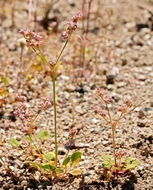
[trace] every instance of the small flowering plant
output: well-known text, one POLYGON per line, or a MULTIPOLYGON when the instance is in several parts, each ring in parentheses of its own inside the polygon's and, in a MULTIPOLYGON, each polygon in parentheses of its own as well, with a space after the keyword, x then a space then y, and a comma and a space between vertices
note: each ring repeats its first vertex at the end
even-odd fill
MULTIPOLYGON (((49 152, 45 153, 40 149, 36 145, 33 138, 34 127, 34 123, 36 119, 42 110, 49 108, 51 105, 48 99, 43 98, 43 102, 40 106, 38 113, 35 115, 30 111, 26 112, 26 106, 21 102, 25 101, 23 96, 19 95, 16 99, 21 101, 19 105, 19 109, 16 110, 14 114, 19 117, 24 127, 22 131, 27 133, 27 137, 26 139, 30 141, 31 146, 31 153, 35 158, 39 157, 42 162, 41 163, 31 162, 30 163, 31 166, 36 167, 46 176, 50 179, 53 180, 57 178, 62 178, 70 174, 74 175, 79 175, 83 172, 78 168, 74 168, 81 158, 81 152, 75 152, 71 155, 69 155, 69 151, 73 142, 74 142, 74 137, 76 132, 72 131, 70 133, 70 137, 69 142, 67 147, 68 151, 65 158, 61 164, 60 160, 58 158, 58 146, 57 133, 56 100, 56 95, 55 72, 58 65, 63 52, 67 45, 73 32, 76 30, 78 21, 81 17, 81 11, 73 17, 72 22, 67 23, 67 30, 63 33, 63 37, 65 41, 64 45, 60 52, 55 61, 50 59, 50 62, 42 51, 40 47, 42 42, 42 37, 38 34, 29 30, 23 31, 25 30, 20 30, 20 32, 24 37, 26 41, 26 45, 32 49, 41 59, 44 63, 48 65, 51 71, 51 75, 53 90, 53 96, 54 118, 54 126, 55 148, 55 153, 49 152), (26 118, 27 122, 25 125, 23 122, 26 118), (34 147, 34 152, 33 150, 34 147)), ((49 134, 45 131, 38 133, 37 136, 40 140, 46 140, 49 138, 49 134)), ((10 144, 20 146, 20 143, 15 139, 11 138, 10 140, 10 144)))
POLYGON ((112 98, 109 96, 105 96, 102 91, 102 89, 98 88, 97 91, 98 94, 101 99, 105 105, 105 109, 104 110, 100 110, 100 108, 96 107, 95 110, 95 112, 101 116, 111 128, 112 129, 112 133, 113 151, 113 157, 109 155, 102 154, 102 158, 105 160, 102 164, 102 166, 104 169, 104 173, 107 179, 109 179, 115 176, 120 175, 124 175, 131 172, 131 169, 135 168, 140 162, 138 161, 140 160, 133 160, 133 158, 132 157, 128 157, 124 159, 123 158, 126 154, 126 152, 121 152, 123 151, 117 152, 116 153, 115 136, 115 130, 118 123, 124 116, 127 112, 128 114, 128 110, 132 105, 132 101, 129 99, 128 98, 125 102, 125 106, 121 106, 117 109, 120 113, 117 119, 115 120, 112 119, 112 118, 108 104, 112 102, 112 98))

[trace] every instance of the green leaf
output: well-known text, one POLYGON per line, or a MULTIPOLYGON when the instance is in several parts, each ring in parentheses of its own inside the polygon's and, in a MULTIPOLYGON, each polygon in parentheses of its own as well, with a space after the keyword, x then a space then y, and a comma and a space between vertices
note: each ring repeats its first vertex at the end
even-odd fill
POLYGON ((128 157, 125 159, 125 163, 128 163, 132 161, 134 159, 132 157, 128 157))
POLYGON ((28 163, 34 166, 38 167, 45 170, 54 170, 56 167, 52 165, 46 164, 41 164, 33 162, 30 162, 28 163))
POLYGON ((136 166, 140 164, 140 162, 141 161, 137 160, 135 161, 134 161, 130 164, 126 166, 126 169, 131 169, 136 167, 136 166))
POLYGON ((61 168, 57 168, 59 169, 56 169, 57 174, 58 173, 62 173, 64 170, 61 168))
POLYGON ((71 159, 72 163, 78 159, 79 158, 81 158, 81 152, 75 152, 71 155, 71 159))
POLYGON ((43 169, 48 170, 54 170, 56 167, 52 165, 48 164, 46 164, 42 166, 43 169))
POLYGON ((43 159, 46 161, 51 161, 54 157, 55 159, 55 154, 51 152, 47 152, 47 153, 43 155, 43 159))
MULTIPOLYGON (((24 139, 25 141, 29 141, 32 142, 32 141, 29 136, 29 135, 25 136, 24 139)), ((33 139, 32 137, 33 141, 35 140, 33 139)))
POLYGON ((70 156, 69 156, 66 158, 65 159, 62 164, 63 165, 65 165, 63 166, 67 165, 70 160, 70 156))
POLYGON ((106 160, 111 160, 111 156, 109 155, 102 154, 102 158, 106 160))
POLYGON ((37 133, 37 137, 41 140, 48 140, 50 137, 49 133, 47 131, 43 130, 44 131, 41 131, 37 133))
POLYGON ((10 84, 9 83, 6 77, 1 77, 1 82, 2 82, 6 85, 10 84))
POLYGON ((34 166, 42 168, 42 164, 37 163, 33 162, 30 162, 28 163, 34 166))
POLYGON ((111 162, 107 161, 103 162, 102 161, 102 166, 105 168, 109 168, 111 164, 111 162))
POLYGON ((14 138, 10 138, 9 141, 10 144, 15 147, 19 147, 21 145, 19 141, 18 141, 14 138))

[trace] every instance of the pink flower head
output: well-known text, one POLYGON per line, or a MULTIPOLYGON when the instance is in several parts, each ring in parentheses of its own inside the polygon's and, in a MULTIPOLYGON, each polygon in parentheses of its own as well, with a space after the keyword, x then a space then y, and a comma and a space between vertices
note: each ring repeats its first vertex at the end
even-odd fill
POLYGON ((20 32, 19 33, 23 35, 25 35, 25 31, 22 29, 18 31, 20 32))
POLYGON ((122 106, 121 105, 118 109, 118 111, 122 112, 123 113, 127 112, 126 111, 126 107, 122 106))
POLYGON ((132 100, 131 99, 127 99, 125 102, 127 106, 127 107, 131 107, 132 105, 132 100))
POLYGON ((99 115, 102 115, 100 116, 105 117, 107 115, 105 110, 101 110, 100 112, 99 110, 99 115))
POLYGON ((94 109, 95 113, 98 113, 100 116, 105 117, 107 115, 105 110, 100 110, 100 109, 97 105, 94 109))
POLYGON ((24 31, 22 28, 19 32, 23 35, 24 35, 24 37, 26 40, 26 45, 28 46, 35 47, 39 47, 42 41, 42 37, 38 34, 34 32, 32 32, 29 30, 24 31))
POLYGON ((52 104, 51 103, 51 102, 47 100, 44 104, 44 109, 46 109, 50 108, 52 104))
POLYGON ((76 133, 77 132, 76 129, 75 130, 74 128, 70 130, 69 135, 70 137, 74 137, 74 136, 76 133))
POLYGON ((103 99, 106 104, 111 102, 112 100, 113 99, 109 96, 105 96, 103 99))
POLYGON ((100 97, 104 97, 102 96, 104 95, 101 88, 97 88, 96 90, 100 97))
POLYGON ((22 113, 19 117, 21 121, 22 119, 22 122, 25 118, 23 114, 22 113))
POLYGON ((24 96, 22 96, 19 92, 17 95, 16 93, 15 100, 15 101, 19 101, 23 102, 27 100, 28 99, 24 96))
POLYGON ((50 60, 52 61, 49 61, 49 63, 53 68, 56 64, 57 63, 53 60, 50 60))
POLYGON ((64 39, 68 39, 69 35, 67 31, 64 31, 62 35, 64 39))
POLYGON ((68 39, 69 37, 72 33, 74 31, 77 29, 77 25, 78 19, 82 18, 81 17, 81 12, 78 12, 74 17, 73 15, 72 22, 69 22, 67 23, 68 27, 67 25, 67 29, 64 33, 63 31, 63 37, 64 39, 68 39))
POLYGON ((94 109, 95 113, 99 113, 100 109, 97 105, 94 109))
POLYGON ((81 11, 79 11, 75 16, 74 14, 72 21, 75 23, 77 23, 78 19, 81 19, 83 16, 81 11))
POLYGON ((35 115, 33 111, 27 111, 25 114, 25 117, 28 118, 26 119, 31 118, 35 115))
POLYGON ((52 104, 51 103, 47 97, 43 97, 42 100, 42 101, 39 105, 39 109, 46 109, 50 108, 52 104))
POLYGON ((29 127, 27 126, 26 126, 22 128, 21 132, 28 134, 30 133, 29 127))
POLYGON ((18 109, 13 112, 15 116, 19 116, 21 111, 19 110, 21 109, 18 109))
POLYGON ((27 107, 25 103, 20 102, 18 106, 20 109, 26 109, 26 107, 27 107))

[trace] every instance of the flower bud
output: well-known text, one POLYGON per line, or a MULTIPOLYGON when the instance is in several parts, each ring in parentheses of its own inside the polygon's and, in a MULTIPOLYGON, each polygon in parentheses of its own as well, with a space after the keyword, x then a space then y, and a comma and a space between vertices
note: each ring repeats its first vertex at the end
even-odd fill
POLYGON ((74 129, 72 129, 69 131, 69 135, 70 137, 74 137, 74 136, 76 133, 77 132, 76 129, 72 128, 74 129))
POLYGON ((132 100, 131 99, 127 99, 125 102, 128 107, 131 107, 132 105, 132 100))
POLYGON ((103 100, 104 100, 105 103, 109 103, 113 100, 112 99, 110 96, 105 96, 103 100))
POLYGON ((101 88, 97 88, 96 90, 100 97, 104 97, 102 96, 104 95, 101 88))
POLYGON ((123 113, 127 112, 126 111, 126 107, 122 106, 121 105, 118 109, 118 111, 122 112, 123 113))
POLYGON ((18 109, 13 112, 15 116, 19 116, 21 111, 19 110, 21 109, 18 109))

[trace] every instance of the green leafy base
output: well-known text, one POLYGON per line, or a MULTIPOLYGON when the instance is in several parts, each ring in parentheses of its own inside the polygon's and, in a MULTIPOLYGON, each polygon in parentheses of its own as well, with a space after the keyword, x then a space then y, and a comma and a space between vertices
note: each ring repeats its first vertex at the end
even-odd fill
POLYGON ((135 168, 136 166, 140 164, 140 161, 138 160, 133 160, 133 158, 132 157, 128 157, 123 160, 125 161, 121 161, 122 158, 120 156, 120 159, 116 159, 116 165, 114 160, 110 155, 106 155, 104 154, 103 153, 102 158, 106 161, 102 162, 102 166, 104 170, 104 172, 107 178, 109 174, 109 178, 110 178, 117 175, 124 175, 131 172, 131 170, 135 168))

